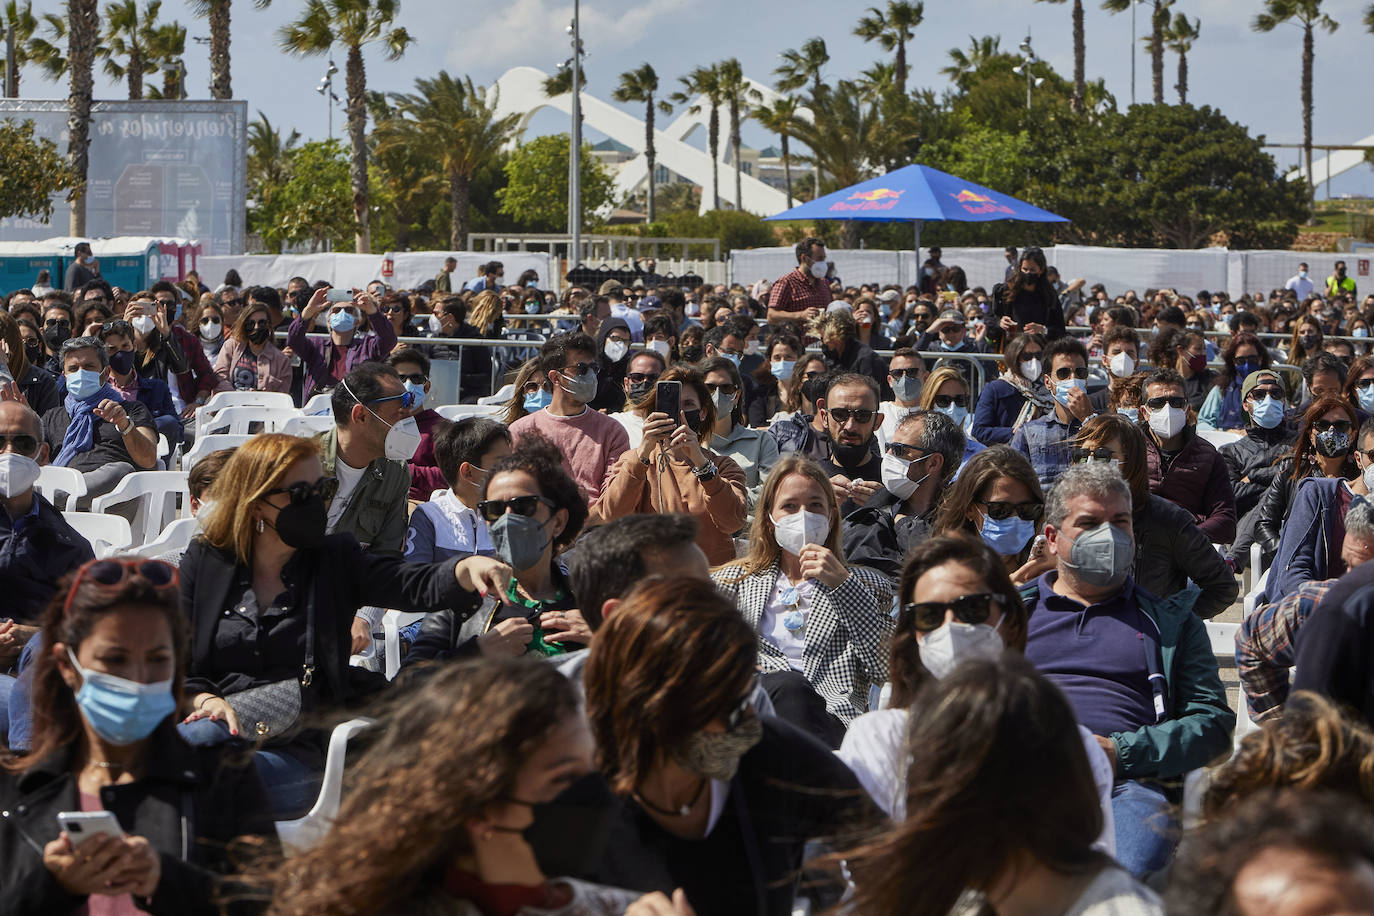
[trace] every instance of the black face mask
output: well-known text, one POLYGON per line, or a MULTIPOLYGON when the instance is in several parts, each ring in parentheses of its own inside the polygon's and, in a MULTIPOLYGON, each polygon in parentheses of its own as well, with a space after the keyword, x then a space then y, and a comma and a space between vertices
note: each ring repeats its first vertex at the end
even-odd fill
POLYGON ((699 345, 689 345, 682 348, 680 352, 681 362, 690 363, 696 363, 701 361, 704 357, 704 348, 699 345))
POLYGON ((861 444, 853 445, 848 445, 832 440, 831 445, 832 458, 836 464, 848 468, 854 468, 863 465, 870 457, 872 436, 861 444))
POLYGON ((323 498, 317 495, 313 495, 303 503, 290 503, 279 511, 274 527, 282 541, 288 546, 298 549, 309 549, 321 547, 326 536, 327 518, 327 511, 323 498))
POLYGON ((627 394, 627 398, 633 402, 637 402, 643 399, 655 386, 655 382, 647 380, 642 382, 632 382, 629 387, 627 394))
POLYGON ((109 354, 109 365, 115 374, 122 377, 128 375, 133 368, 134 364, 134 355, 133 351, 116 351, 109 354))
POLYGON ((27 340, 24 345, 26 357, 31 364, 36 364, 42 361, 43 357, 43 351, 42 346, 37 340, 27 340))
POLYGON ((44 341, 49 349, 55 352, 59 350, 62 344, 71 337, 71 332, 70 328, 61 326, 54 326, 56 327, 46 328, 42 332, 44 341))
POLYGON ((699 433, 701 428, 701 412, 698 408, 691 410, 684 410, 683 415, 686 427, 695 433, 699 433))
POLYGON ((822 377, 804 381, 801 392, 804 399, 813 405, 825 395, 825 381, 822 377))
POLYGON ((265 342, 271 333, 271 329, 264 326, 260 326, 255 328, 247 334, 248 340, 254 344, 261 344, 265 342))
POLYGON ((535 804, 514 800, 519 804, 529 804, 533 817, 532 825, 520 831, 499 827, 493 829, 508 832, 520 832, 531 848, 538 866, 546 877, 592 878, 602 862, 603 854, 619 812, 619 802, 599 771, 593 770, 571 784, 550 802, 535 804))

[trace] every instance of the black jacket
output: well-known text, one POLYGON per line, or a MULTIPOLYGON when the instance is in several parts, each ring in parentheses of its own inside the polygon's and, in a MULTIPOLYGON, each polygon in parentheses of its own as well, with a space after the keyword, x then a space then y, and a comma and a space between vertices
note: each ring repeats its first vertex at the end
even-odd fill
POLYGON ((1256 506, 1275 476, 1277 461, 1291 451, 1297 431, 1285 422, 1272 429, 1251 425, 1242 439, 1220 446, 1218 450, 1225 462, 1235 498, 1237 515, 1242 516, 1256 506))
POLYGON ((1011 317, 1023 330, 1026 323, 1039 323, 1046 327, 1046 339, 1051 341, 1066 335, 1063 308, 1052 287, 1044 279, 1036 289, 1024 290, 1011 302, 1005 302, 1007 283, 999 283, 994 286, 989 300, 992 310, 987 319, 987 339, 995 344, 1001 341, 1003 334, 1000 324, 1001 317, 1011 317))
POLYGON ((822 348, 822 354, 834 367, 837 371, 852 372, 867 376, 880 385, 885 381, 886 371, 886 363, 875 353, 873 348, 855 339, 846 340, 844 349, 839 354, 827 348, 822 348))
POLYGON ((27 373, 17 381, 21 392, 32 409, 40 416, 63 402, 63 397, 53 376, 48 372, 35 366, 30 365, 27 373))
POLYGON ((624 318, 610 317, 602 321, 596 336, 597 351, 596 356, 598 384, 597 393, 588 406, 595 410, 603 410, 609 413, 618 412, 624 408, 627 400, 623 386, 629 363, 636 352, 630 348, 620 360, 612 362, 603 350, 610 332, 618 328, 630 333, 628 322, 624 318))
POLYGON ((1150 494, 1147 509, 1136 513, 1133 522, 1136 544, 1136 559, 1133 574, 1138 585, 1157 597, 1166 598, 1185 588, 1190 579, 1202 590, 1192 610, 1201 618, 1209 619, 1225 611, 1236 599, 1239 593, 1238 582, 1228 566, 1195 522, 1192 513, 1159 495, 1150 494))
MULTIPOLYGON (((277 844, 269 804, 254 767, 230 765, 219 748, 189 746, 179 738, 170 719, 153 733, 146 776, 135 782, 101 789, 103 807, 115 815, 126 834, 145 837, 161 858, 161 878, 150 904, 134 899, 154 914, 217 914, 222 910, 211 902, 223 890, 222 877, 235 870, 227 844, 236 837, 259 836, 273 852, 277 844)), ((72 757, 76 745, 67 746, 22 773, 0 772, 0 912, 12 916, 74 913, 87 899, 71 895, 61 887, 42 863, 42 848, 59 835, 56 813, 81 810, 72 757)), ((242 901, 229 912, 248 912, 259 908, 242 901)))
POLYGON ((56 590, 56 583, 64 575, 94 557, 91 546, 42 495, 34 491, 37 516, 28 518, 18 534, 14 534, 14 521, 0 508, 0 593, 5 594, 5 615, 25 624, 35 623, 56 590))
POLYGON ((907 552, 929 536, 931 528, 928 519, 909 516, 904 517, 899 524, 894 519, 894 509, 902 501, 884 488, 874 493, 865 504, 846 515, 842 522, 842 547, 846 561, 851 564, 865 566, 887 576, 893 583, 897 583, 907 552))
MULTIPOLYGON (((305 601, 314 598, 316 620, 314 701, 326 705, 346 705, 386 685, 380 674, 349 666, 352 622, 356 608, 369 605, 411 611, 425 611, 454 606, 465 596, 454 575, 458 557, 431 564, 410 564, 399 558, 366 553, 351 534, 331 534, 319 550, 297 551, 294 589, 302 614, 306 613, 305 601)), ((224 670, 215 659, 215 635, 218 622, 242 596, 234 593, 239 573, 234 557, 197 537, 186 551, 180 566, 183 608, 192 626, 192 649, 186 684, 188 693, 207 692, 224 695, 254 686, 262 672, 224 670)))

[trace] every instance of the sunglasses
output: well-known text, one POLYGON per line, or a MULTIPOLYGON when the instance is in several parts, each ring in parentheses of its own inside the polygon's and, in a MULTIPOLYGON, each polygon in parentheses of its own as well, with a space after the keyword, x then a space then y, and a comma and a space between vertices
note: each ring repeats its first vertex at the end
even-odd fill
POLYGON ((249 331, 253 331, 261 329, 270 329, 271 326, 269 321, 265 320, 258 320, 245 323, 245 330, 249 331))
POLYGON ((943 625, 948 614, 952 612, 957 621, 968 624, 981 624, 986 622, 990 616, 994 604, 1001 606, 1005 600, 1003 596, 992 593, 978 593, 962 596, 951 601, 941 601, 910 603, 903 606, 903 612, 913 618, 916 629, 925 632, 933 631, 943 625))
POLYGON ((889 375, 895 379, 902 379, 907 377, 916 378, 920 378, 920 370, 915 368, 898 368, 889 370, 889 375))
POLYGON ((335 314, 341 312, 348 312, 357 316, 357 310, 350 305, 334 306, 329 310, 329 314, 335 314))
POLYGON ((923 450, 918 447, 898 442, 889 442, 886 446, 887 452, 903 460, 917 460, 926 456, 921 454, 923 450))
POLYGON ((1367 379, 1362 379, 1356 383, 1356 389, 1365 390, 1374 385, 1374 378, 1365 378, 1367 379))
POLYGON ((1088 378, 1088 371, 1087 367, 1076 367, 1072 368, 1066 367, 1061 367, 1054 372, 1054 378, 1061 380, 1067 380, 1072 377, 1077 379, 1084 380, 1088 378))
POLYGON ((44 325, 49 328, 56 327, 66 327, 70 328, 71 322, 66 319, 46 319, 44 325))
POLYGON ((563 367, 562 372, 567 372, 571 371, 574 375, 583 375, 594 371, 596 367, 596 363, 592 362, 579 362, 572 365, 563 367))
POLYGON ((554 503, 541 495, 525 495, 503 500, 485 500, 478 503, 477 507, 478 511, 488 523, 494 523, 509 511, 517 515, 528 517, 533 516, 539 504, 545 504, 551 511, 557 508, 554 503))
POLYGON ((630 372, 626 376, 633 384, 639 384, 647 382, 652 383, 656 382, 661 375, 658 373, 650 373, 630 372))
POLYGON ((1150 410, 1155 411, 1160 410, 1167 406, 1172 408, 1183 409, 1187 403, 1185 398, 1180 396, 1154 397, 1146 401, 1146 405, 1150 410))
POLYGON ((386 306, 382 306, 380 310, 385 314, 395 314, 404 312, 404 307, 399 305, 388 305, 386 306))
POLYGON ((337 493, 339 484, 337 477, 321 477, 313 483, 298 481, 287 486, 273 488, 266 491, 263 496, 282 494, 289 494, 290 500, 290 505, 302 505, 317 497, 321 498, 326 502, 331 501, 337 493))
POLYGON ((27 434, 9 435, 0 434, 0 453, 7 447, 12 447, 15 452, 28 456, 33 456, 37 450, 39 443, 37 438, 27 434))
POLYGON ((1344 433, 1348 433, 1352 427, 1351 421, 1347 420, 1341 420, 1331 421, 1319 419, 1313 422, 1313 428, 1318 432, 1324 432, 1332 430, 1344 433))
POLYGON ((116 588, 130 578, 141 577, 159 591, 178 588, 178 569, 172 565, 160 560, 132 557, 128 558, 114 558, 89 561, 80 567, 68 590, 63 609, 63 618, 69 613, 72 601, 83 581, 89 581, 105 588, 116 588))
POLYGON ((966 408, 968 404, 968 399, 967 395, 960 394, 958 395, 935 395, 933 398, 933 404, 938 408, 942 408, 947 409, 952 406, 956 406, 962 408, 966 408))
POLYGON ((528 395, 536 393, 541 390, 542 386, 539 382, 527 382, 522 389, 522 395, 528 395))
MULTIPOLYGON (((1275 387, 1257 387, 1251 390, 1250 398, 1253 400, 1261 400, 1266 396, 1279 400, 1284 399, 1284 394, 1282 390, 1275 387)), ((1356 387, 1364 388, 1374 384, 1374 379, 1359 383, 1356 387)))
POLYGON ((754 695, 757 691, 758 683, 757 676, 751 682, 749 687, 744 694, 727 712, 724 718, 728 730, 733 731, 739 726, 750 713, 754 695))
POLYGON ((227 306, 237 307, 238 306, 242 306, 244 301, 242 298, 237 298, 235 299, 224 300, 224 304, 227 306))
POLYGON ((200 319, 200 326, 218 325, 222 323, 222 319, 215 317, 208 317, 200 319))
POLYGON ((1085 449, 1080 447, 1072 448, 1071 459, 1074 463, 1089 461, 1098 461, 1107 462, 1116 460, 1116 456, 1110 449, 1104 448, 1085 449))
POLYGON ((399 374, 400 379, 404 382, 410 382, 414 384, 423 384, 429 379, 422 373, 414 373, 412 374, 399 374))
POLYGON ((842 425, 853 419, 856 423, 865 424, 871 422, 877 412, 872 409, 866 409, 832 408, 827 410, 828 414, 838 423, 842 425))
POLYGON ((415 405, 417 398, 417 394, 408 390, 396 395, 373 399, 361 403, 370 404, 374 404, 392 401, 400 401, 403 410, 411 409, 415 405))
POLYGON ((738 387, 732 383, 725 383, 717 384, 705 383, 705 388, 712 394, 720 392, 732 397, 738 391, 738 387))
POLYGON ((809 371, 804 374, 804 379, 808 381, 822 377, 825 373, 822 371, 809 371))
POLYGON ((998 521, 1006 520, 1014 514, 1023 521, 1035 521, 1043 513, 1044 503, 1033 501, 1018 503, 1013 503, 1001 501, 983 501, 979 503, 987 508, 986 514, 991 518, 998 521))

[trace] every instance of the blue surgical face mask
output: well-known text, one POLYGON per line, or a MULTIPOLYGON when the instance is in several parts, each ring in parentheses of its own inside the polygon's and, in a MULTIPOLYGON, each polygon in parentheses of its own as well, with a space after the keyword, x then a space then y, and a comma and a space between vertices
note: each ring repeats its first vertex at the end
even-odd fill
POLYGON ((1139 421, 1139 407, 1116 407, 1117 414, 1123 416, 1131 422, 1135 423, 1139 421))
MULTIPOLYGON (((1260 400, 1252 401, 1252 418, 1259 427, 1266 429, 1272 429, 1276 427, 1282 422, 1285 412, 1282 403, 1271 396, 1267 396, 1260 400)), ((1371 393, 1370 404, 1374 407, 1374 387, 1360 392, 1361 405, 1365 403, 1365 391, 1371 393)))
POLYGON ((935 411, 946 415, 958 426, 962 429, 964 423, 968 415, 967 409, 951 403, 948 407, 936 407, 935 411))
POLYGON ((419 407, 423 403, 426 393, 423 384, 410 381, 405 381, 404 386, 405 390, 411 392, 415 396, 414 406, 419 407))
POLYGON ((966 346, 967 338, 963 338, 957 344, 950 344, 941 340, 941 348, 946 351, 955 352, 962 350, 966 346))
POLYGON ((1257 371, 1261 368, 1259 361, 1254 359, 1236 360, 1235 364, 1238 378, 1239 381, 1243 381, 1251 373, 1257 371))
POLYGON ((1055 399, 1061 405, 1068 407, 1069 392, 1076 388, 1080 390, 1086 390, 1086 380, 1074 378, 1063 381, 1057 382, 1055 386, 1055 399))
POLYGON ((66 385, 68 393, 79 401, 84 401, 95 395, 104 387, 100 377, 100 373, 86 369, 79 369, 66 375, 66 385))
POLYGON ((722 352, 720 355, 727 359, 738 368, 740 364, 741 360, 740 354, 726 352, 722 352))
POLYGON ((770 365, 770 370, 775 378, 782 380, 789 379, 795 366, 795 361, 773 361, 770 365))
POLYGON ((995 520, 989 515, 984 515, 980 533, 984 541, 1001 556, 1017 555, 1025 546, 1035 532, 1035 525, 1033 521, 1024 521, 1014 514, 1003 520, 995 520))
POLYGON ((352 313, 346 310, 342 310, 330 314, 328 320, 331 330, 341 333, 345 333, 354 330, 356 322, 352 313))
POLYGON ((1350 332, 1350 336, 1361 338, 1365 338, 1369 337, 1369 330, 1365 327, 1356 327, 1350 332))
POLYGON ((77 661, 75 654, 68 648, 69 659, 83 680, 76 694, 76 702, 87 722, 102 739, 113 745, 124 746, 143 740, 163 721, 175 711, 176 705, 172 692, 172 679, 146 684, 83 668, 77 661))
POLYGON ((540 303, 531 301, 524 304, 524 312, 527 314, 535 314, 541 312, 540 303))
POLYGON ((525 410, 529 413, 534 413, 547 407, 551 404, 552 398, 551 392, 542 388, 537 391, 525 396, 523 404, 525 410))

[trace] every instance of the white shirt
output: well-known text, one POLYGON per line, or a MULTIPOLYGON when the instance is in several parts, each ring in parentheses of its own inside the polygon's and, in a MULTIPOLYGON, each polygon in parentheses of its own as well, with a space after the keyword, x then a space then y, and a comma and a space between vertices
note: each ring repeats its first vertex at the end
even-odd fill
MULTIPOLYGON (((876 804, 895 820, 905 819, 907 753, 908 709, 890 709, 875 710, 862 715, 852 722, 836 755, 854 772, 860 783, 876 804)), ((1111 797, 1114 778, 1107 755, 1090 731, 1079 724, 1078 730, 1088 757, 1104 818, 1103 830, 1094 846, 1111 855, 1115 855, 1115 839, 1111 797)))
POLYGON ((796 593, 795 600, 784 600, 784 594, 790 599, 793 587, 786 575, 779 573, 773 591, 763 611, 760 623, 760 632, 784 653, 793 669, 803 672, 803 656, 806 644, 805 633, 805 622, 810 610, 815 589, 815 581, 805 580, 795 586, 796 593), (802 626, 790 630, 786 625, 787 617, 794 610, 801 615, 802 626))
MULTIPOLYGON (((455 553, 493 555, 494 551, 486 521, 473 509, 468 507, 449 489, 433 491, 429 501, 416 507, 415 512, 424 514, 434 527, 434 549, 455 553)), ((408 538, 404 556, 409 557, 413 550, 408 538)))
POLYGON ((1289 279, 1285 285, 1285 289, 1294 291, 1300 303, 1310 297, 1315 287, 1314 281, 1309 277, 1303 278, 1300 273, 1289 279))
POLYGON ((911 413, 919 409, 919 404, 913 404, 908 407, 903 407, 895 401, 883 401, 879 409, 883 417, 883 421, 876 434, 880 448, 885 450, 886 444, 893 438, 900 423, 911 413))
POLYGON ((628 437, 630 449, 637 449, 642 442, 643 435, 644 417, 629 411, 616 412, 610 416, 624 427, 628 437))
MULTIPOLYGON (((335 475, 338 481, 338 490, 329 507, 327 518, 327 532, 332 533, 351 500, 351 495, 361 480, 366 469, 355 469, 345 463, 342 459, 338 457, 335 464, 335 475)), ((363 544, 364 549, 369 545, 363 544)))

